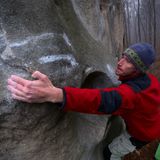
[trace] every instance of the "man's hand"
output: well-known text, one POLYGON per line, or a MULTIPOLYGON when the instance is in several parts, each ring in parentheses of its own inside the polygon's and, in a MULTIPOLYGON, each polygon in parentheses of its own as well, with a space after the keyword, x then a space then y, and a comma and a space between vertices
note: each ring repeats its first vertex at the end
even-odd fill
POLYGON ((8 85, 7 87, 9 91, 10 89, 13 98, 22 101, 32 103, 52 102, 54 103, 61 102, 63 101, 63 93, 62 89, 56 87, 52 85, 51 81, 49 80, 47 76, 43 74, 38 71, 35 71, 32 75, 33 78, 35 78, 37 79, 32 81, 28 80, 27 80, 15 75, 12 75, 8 80, 8 85))

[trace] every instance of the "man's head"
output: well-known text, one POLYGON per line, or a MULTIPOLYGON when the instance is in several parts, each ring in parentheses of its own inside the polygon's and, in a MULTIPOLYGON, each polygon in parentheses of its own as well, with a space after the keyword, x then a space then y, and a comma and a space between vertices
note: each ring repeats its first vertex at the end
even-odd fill
POLYGON ((154 49, 151 44, 145 43, 138 43, 134 44, 130 46, 124 51, 124 53, 130 60, 135 66, 136 68, 142 72, 144 72, 149 69, 149 68, 152 64, 153 63, 154 63, 156 57, 156 53, 154 49))
POLYGON ((122 57, 119 61, 117 66, 116 73, 119 76, 124 76, 135 73, 139 72, 142 73, 146 72, 152 64, 153 63, 154 63, 156 57, 156 53, 154 49, 151 44, 145 43, 137 43, 130 46, 123 52, 122 57), (127 65, 128 62, 128 67, 127 65))

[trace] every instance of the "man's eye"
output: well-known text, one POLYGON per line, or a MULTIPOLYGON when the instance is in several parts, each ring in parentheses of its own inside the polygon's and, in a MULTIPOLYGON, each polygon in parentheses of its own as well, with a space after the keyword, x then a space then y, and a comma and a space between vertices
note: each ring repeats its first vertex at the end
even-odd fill
POLYGON ((129 63, 131 63, 130 59, 126 56, 125 57, 126 61, 129 63))
POLYGON ((130 62, 130 60, 123 52, 120 58, 121 59, 125 59, 129 64, 130 62))
POLYGON ((125 58, 125 56, 126 55, 122 54, 119 59, 125 58))
POLYGON ((121 57, 123 57, 124 59, 125 55, 124 52, 123 54, 122 52, 121 57))

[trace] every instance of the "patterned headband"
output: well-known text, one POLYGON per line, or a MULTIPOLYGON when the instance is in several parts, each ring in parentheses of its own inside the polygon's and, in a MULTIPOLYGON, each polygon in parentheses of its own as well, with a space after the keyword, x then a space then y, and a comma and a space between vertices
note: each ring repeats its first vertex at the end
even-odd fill
POLYGON ((145 72, 148 68, 143 62, 135 51, 129 48, 127 48, 124 52, 125 55, 128 56, 128 57, 134 64, 137 68, 143 72, 145 72))

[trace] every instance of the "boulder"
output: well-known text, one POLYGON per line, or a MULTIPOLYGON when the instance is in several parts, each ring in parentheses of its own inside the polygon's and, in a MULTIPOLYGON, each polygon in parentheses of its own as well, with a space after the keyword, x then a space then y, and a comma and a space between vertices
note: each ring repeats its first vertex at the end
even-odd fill
MULTIPOLYGON (((59 160, 71 160, 82 159, 80 160, 92 159, 96 147, 102 140, 104 135, 106 124, 108 120, 108 116, 102 116, 92 115, 70 112, 65 112, 55 104, 50 103, 32 104, 20 102, 12 99, 10 93, 6 87, 8 78, 13 74, 15 74, 31 80, 31 75, 33 71, 38 70, 47 75, 56 86, 61 87, 67 86, 95 88, 112 86, 118 83, 114 71, 116 60, 116 52, 122 47, 123 30, 121 24, 117 25, 122 29, 114 44, 110 32, 111 28, 108 24, 108 20, 106 14, 107 8, 109 14, 114 13, 122 19, 121 15, 116 14, 116 10, 118 10, 117 4, 103 5, 102 1, 94 0, 85 1, 83 0, 28 0, 4 0, 0 2, 0 74, 1 78, 0 89, 0 160, 59 160)), ((118 18, 111 17, 114 23, 118 23, 118 18)))

